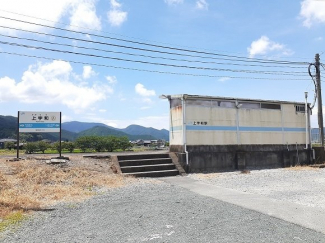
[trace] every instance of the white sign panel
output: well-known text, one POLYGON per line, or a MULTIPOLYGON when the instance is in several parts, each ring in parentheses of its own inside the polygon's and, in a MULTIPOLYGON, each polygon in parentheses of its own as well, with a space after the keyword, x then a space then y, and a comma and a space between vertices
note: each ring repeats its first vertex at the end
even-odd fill
POLYGON ((60 117, 60 112, 32 112, 20 111, 19 114, 19 132, 22 133, 40 133, 45 132, 50 133, 55 132, 59 133, 60 131, 60 124, 61 126, 60 117))

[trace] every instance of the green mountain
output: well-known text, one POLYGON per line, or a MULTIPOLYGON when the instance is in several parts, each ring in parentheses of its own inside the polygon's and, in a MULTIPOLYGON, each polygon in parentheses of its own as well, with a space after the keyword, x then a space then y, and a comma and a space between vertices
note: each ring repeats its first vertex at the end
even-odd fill
POLYGON ((167 141, 169 140, 169 131, 165 129, 160 130, 150 127, 151 128, 144 127, 137 125, 131 125, 126 128, 120 130, 128 134, 135 135, 149 135, 158 139, 163 139, 167 141))
POLYGON ((17 124, 17 118, 12 116, 0 116, 0 138, 11 138, 15 139, 16 138, 17 124))
POLYGON ((114 129, 113 127, 110 127, 106 125, 101 123, 94 123, 84 122, 72 121, 70 122, 66 122, 62 123, 62 129, 72 132, 77 133, 90 129, 97 126, 109 127, 109 128, 114 129))
POLYGON ((156 138, 150 135, 131 135, 126 133, 109 127, 100 126, 96 126, 94 127, 78 133, 78 137, 85 136, 110 136, 110 135, 119 137, 123 136, 127 136, 129 139, 130 140, 135 140, 139 139, 150 140, 156 139, 156 138))
MULTIPOLYGON (((62 123, 62 130, 61 139, 64 141, 73 141, 77 138, 81 136, 107 136, 111 135, 116 136, 126 136, 132 141, 140 139, 147 140, 163 139, 168 140, 169 138, 169 132, 164 129, 160 130, 152 128, 148 128, 137 125, 131 125, 126 128, 122 129, 114 128, 101 123, 92 123, 78 122, 74 121, 72 122, 62 123)), ((0 116, 0 138, 11 138, 15 139, 17 131, 17 118, 12 116, 0 116)), ((20 133, 20 140, 34 141, 38 141, 42 139, 47 139, 53 141, 59 141, 59 133, 20 133)))

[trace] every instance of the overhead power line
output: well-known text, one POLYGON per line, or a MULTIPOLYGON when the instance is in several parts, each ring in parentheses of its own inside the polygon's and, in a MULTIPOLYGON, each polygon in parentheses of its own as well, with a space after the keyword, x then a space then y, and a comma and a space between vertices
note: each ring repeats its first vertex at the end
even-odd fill
MULTIPOLYGON (((297 68, 301 69, 306 67, 298 66, 283 66, 271 65, 273 66, 265 65, 250 64, 228 63, 208 61, 200 61, 184 59, 170 58, 159 56, 154 56, 141 54, 137 54, 125 52, 108 50, 104 49, 88 47, 75 45, 59 43, 57 42, 44 41, 31 38, 26 38, 15 36, 0 34, 0 36, 6 37, 8 38, 22 40, 26 40, 41 43, 53 45, 57 45, 62 46, 76 48, 88 50, 92 50, 110 53, 120 54, 139 57, 143 57, 155 59, 160 59, 174 61, 187 62, 191 63, 210 64, 222 65, 241 66, 257 67, 270 68, 293 68, 297 69, 297 68)), ((306 73, 304 72, 299 72, 302 73, 306 73)))
MULTIPOLYGON (((193 66, 177 65, 173 64, 161 63, 151 62, 139 60, 134 60, 115 57, 111 57, 86 53, 75 52, 71 51, 67 51, 55 49, 47 48, 39 46, 34 46, 9 42, 0 41, 1 44, 9 45, 42 50, 54 52, 57 52, 69 54, 80 55, 89 57, 93 57, 121 61, 136 63, 147 64, 159 66, 171 67, 176 68, 181 68, 192 69, 210 71, 236 72, 249 73, 254 73, 270 75, 288 75, 292 76, 294 72, 276 71, 269 71, 247 70, 227 69, 217 68, 203 67, 193 66)), ((305 72, 295 72, 299 74, 294 75, 296 76, 307 76, 305 75, 298 75, 305 72)))
MULTIPOLYGON (((129 46, 113 44, 112 43, 102 42, 90 40, 87 40, 79 38, 64 36, 40 32, 27 30, 11 27, 4 26, 0 25, 0 27, 5 28, 27 32, 36 34, 48 36, 61 38, 76 41, 86 42, 88 43, 97 44, 116 47, 125 48, 138 51, 143 51, 157 53, 162 54, 175 55, 184 57, 199 58, 206 59, 221 60, 232 61, 250 63, 256 63, 271 64, 275 62, 263 61, 258 61, 250 60, 252 61, 244 60, 236 60, 228 58, 203 56, 193 55, 181 53, 170 52, 155 50, 141 48, 129 46)), ((279 62, 275 64, 289 65, 287 64, 301 65, 306 66, 306 64, 310 65, 308 64, 310 63, 301 63, 295 62, 293 63, 279 62)))
POLYGON ((112 37, 94 34, 78 31, 65 29, 63 28, 55 27, 47 25, 35 23, 33 22, 0 16, 0 18, 23 23, 54 29, 64 31, 80 34, 86 35, 103 38, 113 40, 125 42, 135 44, 148 46, 152 47, 172 50, 177 51, 188 52, 192 53, 208 55, 226 57, 231 58, 235 58, 241 60, 249 61, 249 62, 253 60, 262 62, 284 64, 294 64, 302 65, 310 64, 307 62, 302 62, 282 61, 269 59, 251 58, 244 57, 233 55, 222 54, 218 53, 206 52, 188 49, 178 48, 152 44, 144 42, 135 41, 112 37))
POLYGON ((74 61, 73 60, 61 59, 52 58, 41 56, 30 55, 19 53, 0 51, 1 54, 15 55, 17 56, 33 58, 56 61, 63 61, 77 64, 88 65, 103 67, 119 69, 130 70, 136 71, 153 73, 168 74, 174 75, 189 76, 199 77, 218 78, 243 79, 260 80, 268 80, 272 81, 276 80, 285 81, 285 80, 290 81, 306 81, 306 79, 302 78, 277 78, 249 77, 238 76, 216 75, 198 74, 188 73, 184 73, 170 72, 155 70, 142 69, 125 67, 117 66, 102 64, 86 62, 74 61))
MULTIPOLYGON (((59 24, 67 26, 76 27, 74 28, 82 29, 90 31, 95 31, 101 33, 118 36, 122 36, 120 37, 135 39, 147 42, 150 42, 150 41, 140 38, 136 37, 129 36, 115 33, 103 31, 98 29, 90 28, 81 26, 73 25, 66 23, 51 20, 37 17, 29 15, 19 13, 2 9, 0 9, 1 12, 3 12, 26 17, 40 20, 54 23, 55 24, 59 24)), ((192 49, 195 48, 197 49, 197 47, 193 47, 168 43, 165 43, 156 41, 152 41, 151 42, 158 43, 165 45, 172 45, 181 47, 190 48, 192 49)), ((217 52, 230 53, 232 52, 228 52, 217 50, 211 50, 203 48, 198 48, 201 50, 206 50, 211 52, 212 51, 217 52)), ((302 57, 297 57, 300 59, 310 60, 310 58, 302 57)), ((244 55, 246 54, 240 53, 231 53, 234 54, 239 54, 244 55)))

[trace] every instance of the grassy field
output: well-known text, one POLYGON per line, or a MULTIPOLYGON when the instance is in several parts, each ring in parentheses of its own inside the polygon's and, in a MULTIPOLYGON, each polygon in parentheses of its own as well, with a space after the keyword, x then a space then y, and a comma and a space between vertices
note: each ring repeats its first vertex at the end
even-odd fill
POLYGON ((119 187, 136 180, 136 179, 112 173, 109 161, 81 161, 83 156, 79 156, 75 161, 69 162, 70 165, 62 167, 53 165, 49 165, 44 162, 37 160, 28 160, 13 162, 6 162, 5 159, 0 159, 0 231, 5 229, 9 225, 19 222, 24 219, 25 215, 33 211, 44 210, 59 202, 74 202, 86 199, 97 194, 99 188, 104 189, 109 189, 119 187))

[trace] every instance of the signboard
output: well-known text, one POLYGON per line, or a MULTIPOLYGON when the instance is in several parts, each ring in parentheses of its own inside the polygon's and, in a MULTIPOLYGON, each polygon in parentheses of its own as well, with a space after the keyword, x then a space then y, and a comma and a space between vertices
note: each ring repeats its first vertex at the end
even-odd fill
POLYGON ((59 133, 60 131, 61 121, 61 113, 59 112, 33 112, 19 111, 18 117, 19 127, 19 132, 22 133, 50 133, 55 132, 59 133))

